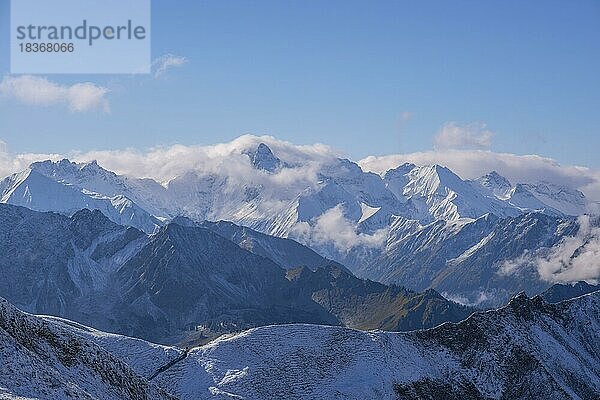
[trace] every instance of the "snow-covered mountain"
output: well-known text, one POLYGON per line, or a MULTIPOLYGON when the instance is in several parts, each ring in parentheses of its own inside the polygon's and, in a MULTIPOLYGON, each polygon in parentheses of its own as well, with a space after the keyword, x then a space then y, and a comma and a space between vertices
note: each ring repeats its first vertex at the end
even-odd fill
POLYGON ((525 184, 524 187, 527 190, 541 202, 549 207, 558 211, 563 214, 574 216, 584 214, 589 209, 584 195, 579 191, 571 189, 565 186, 561 186, 543 181, 535 184, 525 184))
POLYGON ((418 167, 413 165, 409 170, 406 164, 399 167, 402 171, 408 170, 403 176, 394 170, 387 171, 384 179, 391 185, 398 186, 398 179, 403 183, 402 195, 406 198, 424 204, 430 216, 435 220, 456 220, 462 218, 476 218, 486 214, 491 213, 501 217, 506 216, 516 215, 518 211, 497 199, 491 197, 487 197, 477 190, 468 182, 463 180, 447 168, 437 165, 418 167))
POLYGON ((254 152, 249 152, 248 154, 251 158, 253 166, 261 170, 264 170, 273 173, 282 166, 281 160, 274 155, 269 147, 265 143, 260 143, 254 152))
POLYGON ((513 186, 508 180, 500 175, 495 171, 492 172, 472 181, 473 186, 482 191, 489 196, 497 198, 510 206, 514 207, 523 212, 529 212, 533 211, 546 213, 555 215, 576 216, 586 213, 589 209, 589 204, 586 200, 584 195, 580 191, 543 181, 535 183, 519 183, 513 186))
POLYGON ((497 197, 498 199, 505 200, 509 197, 509 193, 512 188, 512 185, 508 179, 502 176, 496 171, 491 171, 491 172, 480 177, 474 180, 473 183, 485 192, 489 195, 497 197))
POLYGON ((55 163, 49 161, 32 164, 29 169, 6 178, 0 184, 0 202, 10 204, 24 206, 37 211, 54 211, 70 215, 81 209, 90 209, 99 210, 117 224, 133 226, 148 232, 153 232, 160 224, 159 220, 128 197, 130 191, 125 179, 120 177, 101 168, 95 163, 89 163, 80 165, 72 163, 66 160, 55 163))
POLYGON ((386 283, 400 283, 416 290, 434 288, 448 297, 467 304, 482 306, 498 306, 506 302, 515 292, 524 291, 531 295, 539 293, 551 285, 546 278, 541 276, 534 261, 537 255, 562 246, 564 241, 574 237, 580 229, 580 222, 573 218, 564 218, 538 213, 531 213, 503 219, 489 214, 474 220, 436 221, 429 224, 415 226, 407 233, 407 227, 401 226, 399 235, 392 232, 383 252, 356 271, 360 276, 386 283), (509 265, 515 266, 510 270, 509 265))
POLYGON ((365 332, 346 328, 297 324, 259 327, 236 334, 223 336, 203 346, 187 349, 156 345, 139 339, 106 333, 63 319, 25 314, 4 300, 0 299, 0 354, 4 370, 0 377, 0 394, 4 398, 38 398, 167 399, 285 398, 290 399, 466 399, 594 399, 600 397, 600 291, 554 304, 547 303, 541 296, 530 299, 521 293, 499 310, 475 313, 460 323, 447 323, 432 329, 405 333, 365 332))
MULTIPOLYGON (((441 288, 457 298, 467 297, 470 303, 476 293, 502 290, 501 301, 506 300, 517 288, 538 292, 551 284, 533 278, 524 280, 532 286, 499 284, 495 273, 500 261, 517 260, 539 245, 555 246, 573 230, 554 231, 561 221, 585 213, 589 205, 582 193, 570 188, 544 182, 512 183, 494 171, 476 180, 465 180, 444 166, 404 164, 381 175, 363 171, 356 163, 346 159, 291 151, 275 141, 276 152, 267 144, 256 139, 249 144, 224 151, 219 159, 178 173, 163 182, 118 175, 104 169, 94 162, 78 164, 67 161, 34 163, 24 172, 10 176, 0 183, 1 201, 44 211, 50 210, 70 215, 80 208, 98 209, 117 224, 137 227, 147 233, 155 232, 169 221, 182 216, 199 223, 206 221, 228 221, 270 235, 292 239, 311 248, 322 257, 334 260, 365 277, 408 286, 420 290, 430 287, 441 288), (519 233, 505 229, 506 225, 526 226, 532 212, 552 217, 558 222, 539 225, 532 220, 532 225, 549 231, 536 231, 539 239, 523 244, 519 233), (481 282, 470 279, 454 281, 469 262, 480 256, 479 248, 490 251, 485 261, 488 275, 477 273, 481 282), (501 248, 484 244, 494 235, 492 242, 507 241, 501 248), (514 236, 499 239, 501 234, 514 236), (461 285, 459 291, 451 281, 461 285), (417 272, 412 265, 420 265, 417 272)), ((261 255, 259 237, 235 236, 239 245, 242 241, 261 255)), ((280 255, 274 262, 291 267, 280 255)), ((230 232, 224 235, 232 240, 236 234, 230 232)))
POLYGON ((343 215, 350 223, 365 226, 370 230, 387 227, 391 216, 399 216, 424 222, 441 219, 477 218, 489 213, 502 217, 526 212, 547 210, 568 215, 578 215, 586 212, 587 202, 579 191, 543 182, 512 185, 495 171, 475 181, 464 180, 448 169, 440 165, 419 166, 405 164, 386 172, 383 177, 363 170, 355 163, 346 159, 328 159, 318 162, 281 159, 262 141, 254 148, 241 149, 239 154, 231 154, 231 164, 239 164, 239 177, 229 167, 213 170, 189 170, 161 184, 152 180, 120 176, 104 169, 95 162, 77 164, 64 160, 57 162, 46 161, 32 164, 29 169, 6 178, 0 185, 1 202, 27 206, 33 209, 68 213, 84 207, 100 209, 116 223, 127 223, 147 231, 162 220, 184 215, 197 220, 228 220, 282 236, 295 236, 305 222, 311 225, 328 211, 337 206, 342 207, 343 215), (380 222, 374 226, 365 223, 376 216, 380 222), (524 191, 530 198, 525 200, 524 191))
POLYGON ((155 382, 184 399, 241 397, 257 399, 281 398, 294 399, 369 399, 595 399, 600 395, 600 295, 596 293, 554 305, 547 304, 540 298, 529 299, 523 295, 514 298, 506 307, 494 312, 478 313, 458 324, 446 324, 430 330, 399 334, 354 331, 342 328, 297 325, 262 327, 218 340, 189 352, 186 358, 158 376, 155 382))

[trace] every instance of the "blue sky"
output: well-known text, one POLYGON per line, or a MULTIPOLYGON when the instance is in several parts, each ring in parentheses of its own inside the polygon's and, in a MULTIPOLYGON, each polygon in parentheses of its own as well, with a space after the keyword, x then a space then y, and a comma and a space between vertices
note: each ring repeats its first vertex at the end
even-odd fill
MULTIPOLYGON (((227 141, 246 133, 267 134, 300 144, 322 142, 342 150, 355 160, 365 156, 431 150, 436 133, 447 123, 483 125, 494 134, 487 145, 492 151, 522 154, 535 153, 554 158, 562 163, 600 167, 597 151, 600 146, 600 1, 374 1, 178 1, 154 0, 152 11, 152 53, 155 58, 168 53, 185 58, 188 62, 157 77, 117 75, 50 75, 45 78, 62 86, 88 81, 109 91, 102 97, 110 107, 77 112, 59 104, 46 106, 24 104, 9 96, 0 96, 0 139, 7 143, 12 152, 66 152, 73 150, 140 148, 173 144, 206 144, 227 141)), ((8 0, 0 0, 0 77, 8 77, 8 0)))

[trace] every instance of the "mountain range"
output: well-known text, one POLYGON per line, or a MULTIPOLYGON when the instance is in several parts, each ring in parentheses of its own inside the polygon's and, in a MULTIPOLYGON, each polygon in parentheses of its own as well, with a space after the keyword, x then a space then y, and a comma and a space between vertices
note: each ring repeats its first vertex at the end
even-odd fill
MULTIPOLYGON (((313 266, 322 257, 338 262, 360 277, 421 291, 431 288, 465 304, 494 307, 504 304, 513 294, 522 290, 535 294, 564 278, 541 274, 535 257, 550 253, 581 231, 583 243, 595 237, 596 231, 585 233, 580 228, 589 204, 582 192, 543 181, 512 183, 494 171, 474 180, 465 180, 444 166, 403 164, 380 175, 363 171, 359 165, 347 159, 327 157, 321 159, 275 154, 266 143, 260 142, 256 146, 238 149, 214 169, 190 169, 163 182, 115 174, 94 162, 78 164, 67 160, 35 162, 25 171, 6 177, 0 184, 0 201, 40 211, 53 211, 69 216, 84 208, 100 211, 116 224, 134 227, 148 234, 158 232, 173 220, 185 224, 216 224, 210 229, 243 246, 251 246, 261 255, 261 234, 291 239, 311 248, 315 254, 305 253, 304 266, 313 266), (241 232, 237 238, 227 227, 228 222, 251 229, 254 236, 241 232)), ((272 261, 286 268, 290 267, 286 253, 270 249, 272 261)), ((575 280, 581 279, 575 270, 575 280)))
POLYGON ((600 217, 588 213, 590 205, 582 192, 544 181, 512 182, 494 171, 470 181, 439 165, 403 164, 379 174, 367 172, 350 160, 303 149, 257 142, 225 151, 218 161, 203 161, 164 180, 121 175, 101 167, 97 162, 41 161, 0 181, 0 297, 0 343, 0 360, 5 367, 0 377, 0 398, 175 399, 229 398, 420 399, 471 399, 598 398, 600 394, 600 310, 598 257, 600 246, 600 217))
POLYGON ((369 329, 405 330, 431 327, 446 321, 460 321, 474 310, 447 300, 432 290, 422 293, 357 278, 342 265, 319 256, 313 251, 292 240, 268 236, 234 224, 212 223, 169 223, 150 235, 131 227, 118 226, 99 211, 80 210, 70 217, 50 212, 38 212, 22 207, 2 204, 0 210, 0 292, 19 308, 35 313, 62 316, 97 328, 166 343, 202 341, 223 333, 261 325, 296 322, 339 325, 369 329), (285 254, 286 263, 282 266, 276 263, 285 254))
POLYGON ((344 216, 368 230, 382 227, 374 221, 396 216, 425 223, 437 220, 475 219, 487 214, 503 217, 533 212, 564 216, 576 216, 586 213, 588 204, 582 192, 545 182, 512 184, 494 171, 476 180, 464 180, 447 168, 438 165, 420 166, 405 164, 387 171, 383 176, 364 171, 355 163, 347 159, 331 159, 318 164, 313 175, 285 183, 285 188, 269 180, 285 173, 302 172, 307 166, 287 163, 276 157, 265 143, 260 143, 256 149, 241 150, 244 158, 232 158, 232 162, 246 161, 252 174, 242 183, 236 176, 194 169, 161 184, 153 180, 120 176, 103 168, 96 162, 77 164, 65 159, 57 162, 47 161, 32 163, 28 169, 5 178, 0 184, 1 202, 23 206, 40 211, 54 211, 68 214, 83 208, 99 209, 115 222, 136 227, 151 233, 160 222, 184 215, 194 220, 227 220, 256 228, 263 227, 269 234, 290 235, 296 224, 313 220, 336 206, 342 205, 344 216))

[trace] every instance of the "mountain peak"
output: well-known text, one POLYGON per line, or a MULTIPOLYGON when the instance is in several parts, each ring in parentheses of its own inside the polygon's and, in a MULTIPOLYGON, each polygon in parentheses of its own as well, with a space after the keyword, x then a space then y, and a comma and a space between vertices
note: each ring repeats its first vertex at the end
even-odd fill
POLYGON ((81 209, 73 214, 71 218, 70 225, 71 231, 75 233, 74 238, 75 244, 82 249, 90 246, 95 238, 104 232, 113 232, 121 230, 122 226, 116 224, 107 217, 99 210, 81 209))
POLYGON ((431 168, 437 172, 448 170, 448 168, 440 164, 434 163, 436 164, 431 164, 431 168))
POLYGON ((271 150, 266 144, 261 142, 257 147, 255 151, 251 156, 252 163, 256 168, 270 172, 273 172, 278 169, 281 165, 281 160, 275 156, 271 150))
POLYGON ((58 161, 47 160, 31 163, 28 168, 49 177, 59 177, 64 178, 67 176, 73 176, 79 174, 81 171, 94 174, 102 174, 115 175, 114 173, 101 167, 96 160, 83 163, 72 162, 68 159, 64 158, 58 161))
POLYGON ((465 183, 460 177, 446 167, 436 164, 414 168, 410 173, 412 180, 411 184, 414 186, 413 190, 420 193, 425 196, 430 196, 437 192, 446 193, 447 189, 450 189, 456 191, 460 191, 459 187, 464 187, 465 183))
POLYGON ((56 161, 49 159, 41 161, 37 161, 30 164, 30 169, 34 169, 47 168, 53 166, 62 166, 60 167, 74 166, 78 164, 74 162, 71 162, 68 158, 63 158, 63 159, 56 161))
POLYGON ((81 169, 97 169, 95 168, 101 169, 101 168, 98 163, 97 160, 93 160, 88 162, 80 164, 81 165, 81 169))
POLYGON ((481 177, 489 180, 492 181, 510 185, 510 181, 506 178, 498 173, 498 172, 494 170, 481 177))
POLYGON ((438 164, 432 164, 419 168, 419 175, 423 177, 431 178, 436 179, 442 184, 450 184, 458 182, 462 182, 461 178, 448 168, 442 165, 438 164))
MULTIPOLYGON (((51 167, 54 163, 53 161, 48 159, 48 160, 34 162, 29 165, 29 169, 33 170, 37 170, 44 169, 51 167)), ((57 163, 62 163, 66 161, 68 162, 67 158, 62 160, 57 163)))
POLYGON ((506 178, 494 170, 482 176, 475 180, 475 182, 495 196, 500 198, 502 197, 506 197, 512 186, 511 182, 506 178))
POLYGON ((408 163, 404 163, 396 168, 390 169, 384 174, 384 179, 392 179, 404 176, 407 174, 416 167, 416 165, 411 163, 406 162, 408 163))

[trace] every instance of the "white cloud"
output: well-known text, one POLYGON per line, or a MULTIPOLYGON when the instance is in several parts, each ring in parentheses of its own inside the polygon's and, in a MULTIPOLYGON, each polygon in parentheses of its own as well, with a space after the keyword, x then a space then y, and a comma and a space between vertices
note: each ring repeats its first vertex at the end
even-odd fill
MULTIPOLYGON (((73 152, 61 155, 72 160, 81 162, 96 160, 103 166, 117 173, 138 177, 148 177, 163 182, 190 171, 223 172, 242 180, 252 176, 254 180, 262 180, 263 184, 271 183, 283 187, 297 181, 301 183, 316 182, 319 166, 341 156, 341 153, 323 144, 297 145, 267 136, 244 135, 230 142, 204 146, 196 145, 178 145, 157 147, 146 150, 128 149, 105 151, 73 152), (260 142, 266 143, 278 157, 297 168, 287 168, 276 174, 256 174, 244 152, 256 148, 260 142)), ((584 167, 561 165, 552 159, 534 155, 519 155, 477 150, 446 150, 390 155, 377 157, 371 156, 358 162, 364 170, 383 173, 408 161, 418 165, 440 164, 448 167, 465 179, 472 179, 494 170, 514 182, 530 183, 542 180, 580 190, 592 201, 600 201, 600 171, 584 167)), ((25 169, 27 160, 33 161, 48 158, 44 155, 23 154, 11 155, 0 147, 0 172, 3 176, 25 169)))
POLYGON ((472 123, 462 125, 456 122, 448 122, 442 127, 434 137, 434 149, 438 150, 459 149, 472 149, 485 150, 491 148, 491 141, 494 134, 490 130, 486 129, 486 125, 481 123, 472 123))
POLYGON ((187 58, 182 56, 178 56, 171 54, 167 54, 159 57, 152 62, 152 66, 154 70, 154 76, 158 77, 164 74, 168 69, 176 67, 180 67, 188 62, 187 58))
POLYGON ((147 151, 140 151, 131 149, 112 151, 98 151, 71 155, 70 159, 81 162, 95 160, 104 167, 117 173, 138 177, 152 178, 165 184, 175 177, 191 173, 186 182, 202 182, 216 176, 218 184, 228 195, 218 201, 226 202, 230 199, 243 198, 248 187, 260 188, 261 200, 252 211, 240 209, 240 215, 235 216, 218 214, 218 209, 211 218, 225 219, 238 218, 245 212, 250 212, 246 217, 251 218, 250 214, 268 215, 272 216, 284 210, 297 195, 304 190, 317 187, 319 180, 318 173, 322 165, 334 161, 339 154, 323 144, 305 145, 296 145, 267 136, 244 135, 230 142, 206 146, 190 146, 178 145, 154 148, 147 151), (255 169, 247 153, 256 149, 261 142, 267 144, 276 156, 282 160, 288 167, 280 169, 277 173, 269 173, 255 169))
MULTIPOLYGON (((135 177, 152 178, 166 185, 175 177, 186 175, 185 185, 204 185, 208 182, 216 182, 224 197, 217 200, 225 202, 246 196, 248 187, 260 189, 261 199, 250 214, 273 215, 285 209, 298 194, 304 190, 317 187, 319 180, 318 172, 323 164, 335 160, 338 154, 325 145, 320 144, 301 146, 278 140, 268 136, 258 136, 245 135, 230 142, 207 146, 191 146, 177 145, 166 147, 159 147, 143 151, 132 149, 105 151, 82 152, 60 155, 14 155, 4 150, 0 155, 0 171, 3 176, 26 169, 30 162, 48 159, 68 158, 73 161, 84 162, 95 160, 103 167, 117 173, 135 177), (247 153, 256 149, 261 142, 266 143, 287 166, 276 173, 269 173, 256 169, 247 153)), ((229 219, 235 216, 218 214, 219 210, 215 208, 215 218, 229 219)), ((235 210, 235 207, 223 207, 228 210, 235 210)))
POLYGON ((526 250, 519 256, 513 259, 505 260, 500 266, 498 271, 499 275, 506 276, 516 274, 524 268, 532 265, 532 260, 536 257, 528 249, 524 249, 526 250))
MULTIPOLYGON (((252 185, 263 188, 266 201, 259 203, 260 212, 273 214, 289 205, 289 201, 304 189, 317 186, 319 179, 318 171, 324 166, 342 155, 324 144, 297 145, 267 136, 244 135, 230 142, 204 146, 177 145, 153 148, 145 151, 130 149, 107 151, 78 152, 67 154, 12 154, 0 139, 0 176, 24 170, 31 162, 48 159, 57 160, 65 157, 80 162, 96 160, 104 167, 117 173, 137 177, 148 177, 163 182, 190 172, 206 175, 214 173, 226 177, 231 190, 252 185), (276 156, 290 166, 272 174, 256 170, 245 153, 255 149, 261 142, 267 144, 276 156)), ((380 173, 406 162, 424 165, 435 163, 445 165, 466 179, 477 177, 495 169, 513 182, 530 182, 542 180, 582 190, 591 200, 600 201, 600 171, 578 166, 564 166, 551 159, 535 155, 519 155, 478 150, 441 150, 367 158, 359 162, 363 169, 380 173)), ((594 281, 600 277, 600 228, 586 216, 580 218, 581 230, 573 237, 564 239, 560 244, 544 253, 526 253, 522 257, 505 263, 501 273, 515 273, 525 266, 536 268, 543 279, 553 282, 564 282, 582 280, 594 281)), ((347 251, 356 246, 378 247, 384 243, 387 233, 385 229, 370 234, 358 233, 354 223, 346 218, 340 205, 328 210, 310 223, 298 223, 290 233, 306 244, 328 243, 338 251, 347 251)))
POLYGON ((578 218, 579 230, 574 236, 565 237, 556 245, 549 249, 541 249, 535 252, 526 252, 516 259, 507 261, 501 266, 499 273, 503 275, 509 275, 517 273, 524 269, 535 268, 541 279, 554 283, 565 283, 583 281, 596 284, 600 278, 600 230, 597 220, 594 224, 590 215, 585 215, 578 218))
POLYGON ((12 99, 24 104, 39 106, 65 105, 72 111, 77 112, 81 112, 99 109, 105 112, 109 112, 109 103, 106 96, 109 91, 107 88, 99 86, 89 82, 77 83, 70 86, 66 85, 61 85, 45 78, 27 75, 19 76, 5 76, 0 83, 0 96, 12 99))
POLYGON ((356 232, 356 226, 344 216, 342 205, 337 205, 324 213, 318 217, 312 226, 305 222, 297 225, 292 232, 292 236, 307 244, 316 244, 331 243, 339 251, 346 252, 357 246, 376 247, 382 246, 385 242, 388 233, 388 229, 382 229, 375 231, 372 235, 356 232))
POLYGON ((144 151, 129 149, 109 151, 94 151, 72 154, 68 158, 82 162, 96 160, 103 166, 117 173, 138 177, 148 177, 164 182, 190 171, 201 171, 205 173, 217 172, 242 180, 247 179, 251 176, 255 179, 263 179, 278 184, 284 185, 300 179, 304 181, 310 176, 312 180, 317 181, 316 174, 319 165, 333 160, 341 154, 327 146, 319 143, 311 145, 297 145, 266 136, 243 135, 230 142, 211 145, 176 145, 165 147, 157 147, 144 151), (260 142, 267 144, 277 156, 288 164, 298 168, 287 168, 276 174, 257 174, 245 152, 255 150, 260 142))
POLYGON ((21 171, 27 168, 32 163, 36 161, 51 159, 52 160, 58 160, 62 158, 59 154, 37 154, 33 153, 15 154, 11 154, 6 143, 0 139, 0 179, 12 173, 21 171))
POLYGON ((480 290, 473 294, 472 299, 467 296, 463 294, 444 292, 441 293, 442 296, 451 301, 467 306, 476 307, 489 300, 494 299, 494 294, 489 292, 480 290))
MULTIPOLYGON (((319 180, 318 172, 323 164, 335 160, 340 154, 323 144, 305 145, 296 145, 267 136, 244 135, 230 142, 206 146, 193 146, 177 145, 153 148, 146 150, 128 149, 104 151, 74 152, 63 154, 13 154, 7 151, 5 144, 0 146, 0 173, 2 177, 26 169, 29 164, 35 161, 66 158, 78 162, 87 162, 95 160, 106 169, 128 176, 154 179, 161 183, 165 183, 176 177, 190 172, 204 177, 211 174, 227 177, 228 185, 239 188, 248 185, 263 187, 265 191, 265 197, 288 202, 301 191, 316 186, 319 180), (245 153, 256 149, 260 142, 266 143, 277 156, 289 166, 274 174, 266 173, 253 167, 249 158, 245 153)), ((276 209, 282 208, 285 204, 271 204, 265 200, 260 207, 276 209)))

